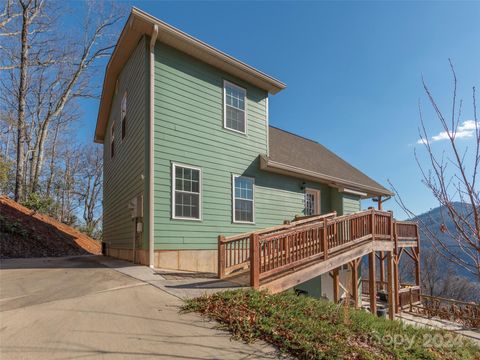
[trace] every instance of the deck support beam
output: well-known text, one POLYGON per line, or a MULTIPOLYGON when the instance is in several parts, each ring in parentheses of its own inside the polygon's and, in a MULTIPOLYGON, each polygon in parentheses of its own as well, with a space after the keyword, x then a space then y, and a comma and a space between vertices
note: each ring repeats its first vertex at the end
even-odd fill
POLYGON ((375 251, 372 251, 369 255, 369 263, 368 261, 369 269, 369 290, 370 306, 370 310, 372 314, 376 315, 376 277, 375 264, 376 260, 375 251))
POLYGON ((359 296, 358 285, 359 287, 358 280, 359 282, 358 275, 358 267, 360 262, 359 259, 354 259, 351 263, 350 261, 352 280, 351 284, 352 292, 352 296, 355 304, 355 308, 359 308, 359 296))
POLYGON ((394 281, 395 283, 394 276, 394 265, 393 256, 392 252, 388 252, 387 257, 387 275, 388 279, 387 283, 388 293, 388 312, 390 320, 394 320, 396 307, 396 296, 394 286, 395 288, 394 281))
POLYGON ((419 236, 419 230, 417 225, 416 230, 417 246, 413 248, 413 252, 415 256, 415 267, 416 285, 419 286, 420 286, 421 279, 420 268, 420 247, 418 242, 419 236))
POLYGON ((339 288, 339 268, 338 267, 333 270, 333 291, 334 303, 336 304, 338 303, 340 299, 339 288))
POLYGON ((381 251, 379 253, 378 259, 379 257, 379 267, 380 285, 381 289, 384 290, 385 274, 385 258, 384 253, 385 252, 381 251))

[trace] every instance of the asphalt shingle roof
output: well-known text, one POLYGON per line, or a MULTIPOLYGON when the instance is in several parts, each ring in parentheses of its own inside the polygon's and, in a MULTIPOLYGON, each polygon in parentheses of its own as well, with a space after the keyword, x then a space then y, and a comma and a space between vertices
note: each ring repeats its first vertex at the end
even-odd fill
POLYGON ((331 177, 353 183, 358 184, 360 189, 364 187, 374 190, 383 195, 391 195, 390 191, 344 160, 322 145, 316 142, 280 129, 270 126, 269 131, 269 160, 331 177))

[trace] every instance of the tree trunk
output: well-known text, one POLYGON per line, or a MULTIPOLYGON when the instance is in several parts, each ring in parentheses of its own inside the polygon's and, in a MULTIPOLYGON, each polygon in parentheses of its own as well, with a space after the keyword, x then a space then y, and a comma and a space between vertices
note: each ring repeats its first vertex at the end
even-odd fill
POLYGON ((24 149, 25 135, 25 112, 26 102, 28 66, 27 62, 28 56, 28 27, 29 23, 27 6, 22 6, 22 19, 21 42, 20 74, 20 79, 18 97, 18 108, 17 131, 17 150, 16 165, 15 188, 15 200, 18 201, 24 200, 24 185, 25 171, 24 167, 25 157, 24 149))
POLYGON ((44 148, 45 142, 48 132, 48 122, 46 121, 42 125, 40 129, 39 138, 38 144, 35 149, 34 156, 35 159, 34 164, 33 174, 31 184, 31 189, 32 193, 36 192, 38 191, 39 179, 42 169, 44 158, 44 148))
POLYGON ((46 188, 46 197, 50 197, 52 183, 53 181, 55 166, 55 162, 56 148, 59 129, 60 125, 58 123, 55 129, 54 136, 52 146, 51 156, 50 163, 49 171, 50 171, 49 177, 47 181, 46 188))

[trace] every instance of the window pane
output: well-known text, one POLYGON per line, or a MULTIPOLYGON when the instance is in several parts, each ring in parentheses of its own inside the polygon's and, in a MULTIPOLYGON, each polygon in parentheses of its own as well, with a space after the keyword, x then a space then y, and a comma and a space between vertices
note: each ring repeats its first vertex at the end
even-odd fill
POLYGON ((182 206, 177 204, 176 206, 175 204, 175 216, 178 217, 183 217, 183 213, 182 208, 183 210, 182 206))
POLYGON ((236 177, 235 180, 235 197, 238 198, 253 200, 253 183, 254 185, 253 179, 246 178, 242 177, 236 177))
POLYGON ((183 190, 183 183, 181 179, 176 179, 175 182, 175 189, 178 190, 183 190))
POLYGON ((238 221, 242 221, 253 222, 253 201, 247 200, 241 200, 237 199, 235 203, 235 220, 238 221))
POLYGON ((186 193, 177 191, 175 193, 175 216, 178 217, 195 218, 199 219, 199 195, 197 194, 186 193))
POLYGON ((193 181, 192 184, 192 190, 190 191, 197 193, 199 193, 199 181, 193 181))
POLYGON ((245 91, 238 89, 228 85, 226 85, 226 92, 225 90, 226 98, 226 104, 234 107, 240 109, 244 110, 245 102, 245 91))
POLYGON ((179 190, 182 191, 200 193, 200 171, 193 169, 185 168, 177 166, 175 172, 175 190, 179 190))
POLYGON ((192 180, 197 181, 199 181, 199 171, 197 170, 192 170, 192 180))
POLYGON ((184 180, 183 183, 183 190, 186 191, 191 192, 192 190, 192 186, 190 185, 192 185, 191 181, 187 180, 184 180))
POLYGON ((227 106, 226 109, 226 127, 232 129, 242 132, 245 132, 245 115, 244 111, 233 108, 234 107, 227 106))

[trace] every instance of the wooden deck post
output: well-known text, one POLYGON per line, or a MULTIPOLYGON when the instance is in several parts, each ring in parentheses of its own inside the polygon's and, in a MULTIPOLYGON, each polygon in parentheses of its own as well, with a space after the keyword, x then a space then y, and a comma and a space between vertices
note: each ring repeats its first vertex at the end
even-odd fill
POLYGON ((391 222, 393 239, 394 243, 393 258, 393 270, 394 292, 394 296, 395 300, 394 303, 395 309, 395 313, 399 313, 400 309, 399 305, 400 299, 399 290, 400 292, 399 279, 399 260, 400 262, 399 255, 398 241, 397 228, 397 223, 393 219, 393 213, 391 222))
POLYGON ((323 238, 322 240, 323 244, 324 260, 327 260, 328 258, 328 222, 327 218, 324 219, 323 234, 323 238))
POLYGON ((411 314, 413 308, 412 299, 412 290, 410 287, 409 292, 409 310, 411 314))
POLYGON ((393 267, 394 269, 393 259, 393 255, 391 251, 387 253, 387 271, 388 281, 387 285, 388 291, 388 308, 389 320, 393 320, 395 316, 396 304, 396 297, 394 291, 394 274, 393 267))
POLYGON ((224 235, 219 235, 218 238, 218 266, 217 270, 219 279, 223 279, 225 276, 225 243, 222 241, 226 238, 225 237, 224 235))
POLYGON ((416 229, 416 235, 417 245, 413 250, 416 259, 415 263, 415 267, 416 285, 419 286, 420 286, 421 277, 420 270, 420 253, 419 234, 419 229, 417 224, 416 229))
POLYGON ((383 291, 384 290, 385 274, 385 263, 384 259, 385 259, 383 250, 382 252, 381 250, 379 253, 379 262, 380 268, 379 266, 380 283, 380 287, 383 291))
POLYGON ((375 211, 372 207, 371 210, 371 219, 370 223, 371 231, 372 241, 376 240, 375 239, 375 211))
POLYGON ((335 268, 333 271, 333 287, 334 303, 336 304, 338 303, 340 299, 339 288, 339 268, 335 268))
POLYGON ((350 264, 352 271, 352 285, 351 283, 352 289, 352 296, 354 300, 355 304, 355 308, 358 308, 359 304, 358 303, 358 271, 359 259, 354 259, 350 264))
POLYGON ((259 280, 260 262, 259 234, 253 233, 250 236, 250 284, 252 288, 257 289, 260 284, 259 280))
POLYGON ((370 306, 370 310, 372 314, 376 315, 376 281, 375 262, 376 260, 375 255, 375 251, 372 251, 369 255, 369 288, 370 306))

